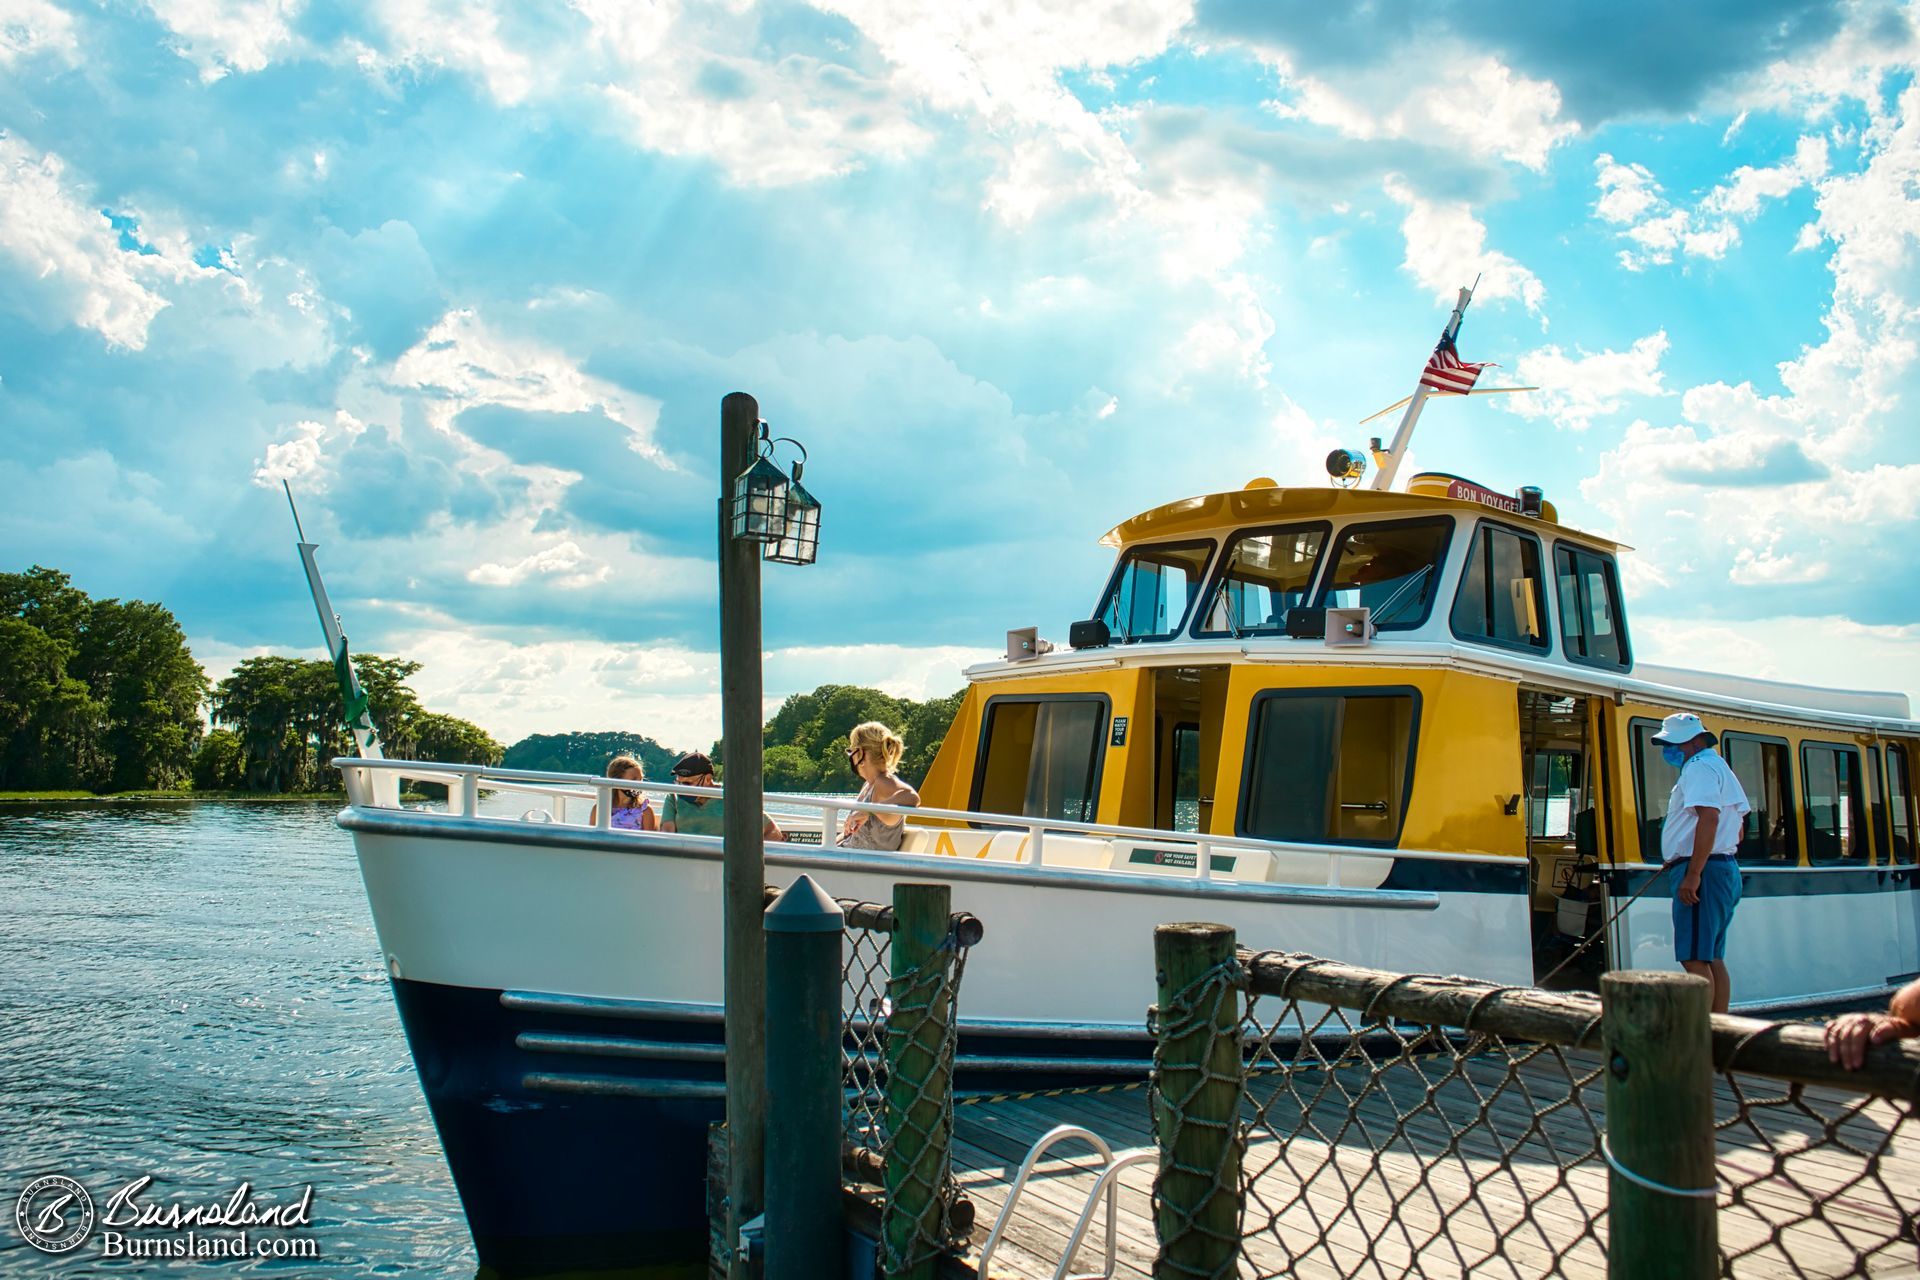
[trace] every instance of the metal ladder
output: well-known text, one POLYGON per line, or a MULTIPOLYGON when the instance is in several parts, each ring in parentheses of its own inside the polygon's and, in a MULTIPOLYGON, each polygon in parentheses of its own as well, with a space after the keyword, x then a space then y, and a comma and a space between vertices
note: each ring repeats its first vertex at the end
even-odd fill
POLYGON ((1002 1240, 1016 1204, 1023 1193, 1034 1167, 1056 1143, 1077 1138, 1091 1146, 1101 1157, 1102 1169, 1069 1236, 1064 1253, 1053 1275, 1053 1280, 1111 1280, 1116 1259, 1117 1239, 1117 1177, 1125 1168, 1157 1161, 1157 1152, 1148 1148, 1117 1157, 1102 1137, 1085 1128, 1062 1124, 1050 1130, 1035 1143, 1023 1161, 980 1254, 975 1270, 983 1280, 991 1280, 988 1263, 1002 1240), (1070 1266, 1079 1249, 1102 1198, 1106 1203, 1106 1234, 1103 1266, 1099 1272, 1069 1274, 1070 1266))

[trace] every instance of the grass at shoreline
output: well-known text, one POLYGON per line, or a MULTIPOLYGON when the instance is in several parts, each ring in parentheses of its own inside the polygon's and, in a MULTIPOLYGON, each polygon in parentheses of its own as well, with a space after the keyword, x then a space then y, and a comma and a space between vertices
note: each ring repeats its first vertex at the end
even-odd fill
POLYGON ((263 802, 311 801, 336 801, 345 804, 345 792, 264 793, 260 792, 168 790, 96 794, 79 790, 51 790, 47 791, 0 791, 0 803, 100 803, 209 800, 263 802))

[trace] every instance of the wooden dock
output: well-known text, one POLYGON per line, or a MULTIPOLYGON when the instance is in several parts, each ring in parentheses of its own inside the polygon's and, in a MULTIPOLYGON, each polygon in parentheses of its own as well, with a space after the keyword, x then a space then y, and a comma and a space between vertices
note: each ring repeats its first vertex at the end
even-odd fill
MULTIPOLYGON (((1250 1094, 1272 1107, 1272 1128, 1256 1130, 1246 1153, 1246 1169, 1261 1171, 1249 1191, 1246 1229, 1272 1219, 1272 1229, 1247 1239, 1241 1276, 1604 1276, 1608 1169, 1597 1153, 1593 1123, 1603 1122, 1604 1091, 1597 1082, 1581 1091, 1585 1108, 1552 1104, 1569 1096, 1568 1075, 1549 1054, 1509 1070, 1506 1058, 1463 1059, 1459 1071, 1391 1069, 1352 1110, 1336 1090, 1309 1115, 1313 1128, 1283 1144, 1272 1134, 1294 1129, 1301 1109, 1275 1079, 1250 1083, 1250 1094)), ((1876 1100, 1842 1126, 1843 1146, 1828 1142, 1824 1118, 1846 1113, 1853 1095, 1809 1086, 1800 1104, 1748 1107, 1746 1121, 1732 1086, 1716 1078, 1721 1171, 1720 1241, 1736 1277, 1920 1277, 1913 1213, 1920 1205, 1920 1131, 1898 1124, 1898 1105, 1876 1100), (1728 1180, 1742 1185, 1738 1198, 1724 1190, 1728 1180)), ((955 1111, 955 1176, 977 1211, 972 1257, 977 1257, 1023 1158, 1041 1136, 1061 1123, 1090 1128, 1119 1154, 1153 1148, 1146 1086, 1140 1085, 963 1102, 955 1111)), ((1052 1277, 1097 1173, 1099 1156, 1070 1141, 1037 1166, 991 1264, 992 1277, 1052 1277)), ((1116 1277, 1148 1278, 1155 1252, 1150 1163, 1120 1174, 1116 1277)), ((1095 1215, 1073 1273, 1099 1273, 1105 1212, 1095 1215)), ((1567 1053, 1576 1078, 1597 1070, 1597 1053, 1567 1053)), ((1780 1098, 1787 1086, 1753 1080, 1747 1092, 1780 1098)), ((1366 1073, 1341 1070, 1341 1080, 1357 1089, 1366 1073)))

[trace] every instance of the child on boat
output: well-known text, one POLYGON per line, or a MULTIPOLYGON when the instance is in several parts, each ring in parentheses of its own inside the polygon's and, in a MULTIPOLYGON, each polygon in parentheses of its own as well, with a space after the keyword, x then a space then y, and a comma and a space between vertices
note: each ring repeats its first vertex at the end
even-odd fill
MULTIPOLYGON (((637 790, 615 789, 611 793, 610 825, 613 829, 655 831, 659 829, 659 820, 647 797, 637 790)), ((639 782, 644 780, 644 768, 635 757, 623 754, 612 758, 606 769, 606 776, 639 782)), ((597 805, 590 820, 597 825, 597 805)))

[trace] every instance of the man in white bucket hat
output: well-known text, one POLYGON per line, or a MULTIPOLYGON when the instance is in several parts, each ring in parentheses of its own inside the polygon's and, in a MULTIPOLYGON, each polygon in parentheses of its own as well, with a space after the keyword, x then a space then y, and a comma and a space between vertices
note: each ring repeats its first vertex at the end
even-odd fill
POLYGON ((1724 960, 1728 930, 1741 895, 1741 879, 1735 854, 1750 804, 1736 775, 1714 749, 1717 739, 1695 714, 1682 712, 1668 715, 1652 739, 1668 764, 1680 770, 1669 799, 1661 840, 1663 862, 1669 870, 1682 863, 1680 880, 1674 891, 1672 915, 1676 958, 1688 972, 1710 979, 1713 1012, 1728 1012, 1732 984, 1724 960))

